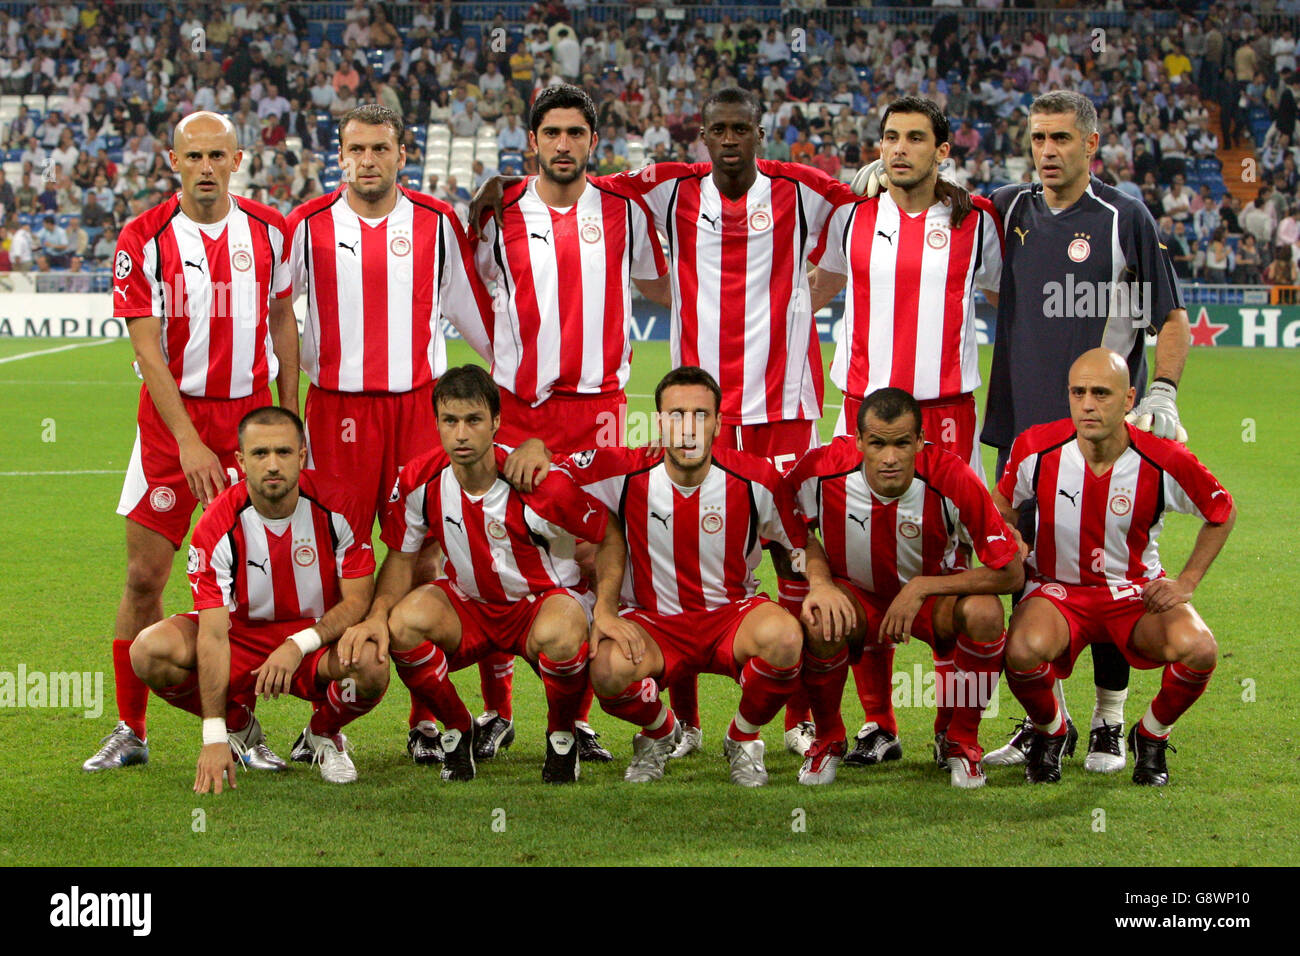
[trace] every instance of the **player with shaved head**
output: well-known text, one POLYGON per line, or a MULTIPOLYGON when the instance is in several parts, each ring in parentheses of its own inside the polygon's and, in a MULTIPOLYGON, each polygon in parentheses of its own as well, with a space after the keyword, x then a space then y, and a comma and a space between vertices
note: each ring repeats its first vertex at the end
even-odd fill
POLYGON ((1030 428, 1015 439, 1009 464, 993 495, 1005 520, 1015 528, 1021 508, 1032 499, 1037 502, 1034 546, 1028 557, 1028 584, 1009 624, 1005 663, 1010 688, 1026 710, 1033 729, 1024 772, 1030 782, 1057 782, 1067 734, 1064 717, 1053 691, 1053 679, 1067 677, 1085 644, 1113 644, 1133 668, 1163 667, 1162 687, 1127 739, 1135 756, 1134 783, 1159 786, 1167 783, 1166 749, 1171 726, 1203 693, 1217 661, 1217 646, 1210 630, 1188 602, 1226 540, 1237 515, 1231 496, 1185 446, 1172 439, 1159 438, 1124 421, 1136 398, 1127 362, 1117 352, 1098 347, 1084 353, 1070 366, 1068 384, 1070 418, 1030 428), (1186 564, 1176 577, 1167 576, 1158 553, 1158 538, 1169 511, 1192 514, 1204 521, 1186 564))
MULTIPOLYGON (((83 768, 90 771, 148 762, 145 716, 149 689, 133 673, 129 647, 138 633, 162 618, 162 596, 174 555, 187 534, 196 504, 207 505, 243 475, 237 456, 236 426, 247 412, 271 403, 269 384, 275 378, 281 407, 298 412, 298 330, 289 300, 289 272, 283 261, 285 219, 271 207, 229 194, 229 179, 243 161, 234 126, 225 116, 203 110, 185 117, 175 128, 169 160, 182 185, 180 191, 128 223, 119 236, 114 262, 113 314, 126 323, 143 383, 138 409, 136 438, 117 511, 126 517, 127 584, 116 616, 113 656, 119 723, 83 768)), ((251 714, 252 694, 226 721, 249 766, 278 770, 284 763, 266 747, 260 726, 251 714)))

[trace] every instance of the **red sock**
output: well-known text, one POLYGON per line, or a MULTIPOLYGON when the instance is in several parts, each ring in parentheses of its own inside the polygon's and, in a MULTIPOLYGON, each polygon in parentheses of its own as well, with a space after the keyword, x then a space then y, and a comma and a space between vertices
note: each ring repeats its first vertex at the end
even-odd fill
POLYGON ((410 697, 409 727, 414 728, 423 722, 437 723, 437 717, 434 711, 427 702, 413 694, 410 697))
POLYGON ((758 657, 752 657, 745 663, 740 676, 742 692, 737 712, 727 733, 733 740, 740 741, 757 739, 761 728, 772 720, 787 701, 794 688, 794 680, 799 675, 800 667, 798 663, 788 668, 776 667, 758 657))
POLYGON ((897 722, 892 703, 892 675, 895 651, 895 645, 867 643, 860 658, 852 667, 858 694, 866 722, 875 722, 882 729, 894 735, 898 733, 897 722))
POLYGON ((828 659, 819 659, 805 653, 800 681, 810 702, 819 741, 845 740, 846 732, 841 713, 842 697, 848 673, 848 650, 844 647, 837 655, 828 659))
POLYGON ((675 725, 673 713, 659 698, 658 684, 653 678, 647 677, 640 681, 630 684, 621 692, 613 697, 599 696, 602 709, 611 715, 641 727, 644 734, 655 739, 660 739, 672 731, 675 725))
POLYGON ((697 728, 701 726, 698 699, 698 678, 695 674, 677 679, 667 687, 673 711, 679 721, 687 725, 697 728))
MULTIPOLYGON (((1179 661, 1165 666, 1163 671, 1161 688, 1150 705, 1151 713, 1155 720, 1166 726, 1172 725, 1204 692, 1215 668, 1204 671, 1194 670, 1179 661)), ((1151 736, 1158 736, 1142 725, 1141 730, 1151 736)))
POLYGON ((943 656, 937 651, 932 651, 936 682, 936 712, 934 722, 934 734, 946 733, 953 715, 952 691, 954 684, 954 669, 952 655, 943 656))
MULTIPOLYGON (((783 578, 777 578, 778 605, 798 619, 810 587, 808 581, 783 578)), ((809 694, 800 680, 786 705, 785 716, 785 729, 789 730, 801 723, 812 719, 809 694)))
POLYGON ((547 732, 565 731, 572 732, 575 721, 579 718, 585 690, 590 687, 587 671, 587 646, 585 642, 576 656, 566 661, 554 661, 544 654, 539 655, 538 670, 544 685, 548 707, 547 732))
POLYGON ((480 685, 485 711, 494 711, 505 720, 512 720, 512 691, 514 667, 514 655, 498 651, 479 661, 480 685))
POLYGON ((130 658, 131 640, 114 639, 112 651, 115 679, 115 694, 119 719, 127 724, 134 733, 143 741, 146 737, 146 717, 149 688, 134 672, 130 658))
POLYGON ((589 681, 588 681, 584 689, 579 710, 578 720, 585 723, 589 723, 591 710, 594 698, 594 691, 589 681))
POLYGON ((446 656, 442 650, 427 640, 410 651, 389 651, 397 667, 397 674, 413 695, 422 697, 428 707, 443 717, 445 729, 458 729, 463 733, 469 733, 472 725, 472 718, 449 678, 446 656))
POLYGON ((333 737, 338 734, 343 727, 372 710, 382 699, 382 694, 374 698, 363 698, 356 695, 355 689, 345 694, 339 681, 335 680, 330 682, 326 690, 326 698, 323 704, 316 709, 310 721, 309 727, 312 733, 318 736, 333 737))
POLYGON ((1066 730, 1065 723, 1060 717, 1058 704, 1053 691, 1055 676, 1051 664, 1046 662, 1027 672, 1021 672, 1008 667, 1006 672, 1010 689, 1018 701, 1023 705, 1030 720, 1039 727, 1048 727, 1059 722, 1058 734, 1064 734, 1066 730))
POLYGON ((959 635, 953 657, 954 672, 952 689, 954 690, 952 716, 947 730, 949 739, 962 745, 971 759, 978 760, 983 755, 978 743, 978 730, 982 709, 995 698, 997 677, 1001 672, 1005 647, 1005 631, 994 643, 978 644, 965 635, 959 635))

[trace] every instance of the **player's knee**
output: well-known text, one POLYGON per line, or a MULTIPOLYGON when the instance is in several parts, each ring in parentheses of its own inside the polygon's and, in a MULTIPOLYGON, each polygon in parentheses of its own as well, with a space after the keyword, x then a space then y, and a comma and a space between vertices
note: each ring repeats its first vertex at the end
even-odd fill
POLYGON ((799 622, 789 614, 773 614, 763 624, 758 637, 759 656, 774 667, 786 668, 794 666, 800 659, 804 644, 803 632, 799 622))
POLYGON ((391 645, 398 650, 409 650, 434 637, 434 617, 417 594, 413 593, 400 601, 390 611, 388 622, 391 645))
POLYGON ((151 680, 154 676, 163 651, 163 640, 158 623, 143 630, 131 643, 129 651, 132 668, 137 677, 147 684, 151 684, 151 680))
POLYGON ((545 618, 539 618, 535 626, 534 635, 540 653, 555 661, 568 661, 576 655, 587 637, 589 624, 584 611, 576 601, 566 599, 549 604, 545 618))
POLYGON ((355 681, 356 692, 359 697, 369 700, 373 700, 382 696, 388 687, 390 670, 386 662, 380 662, 374 645, 367 643, 364 647, 357 662, 352 665, 347 675, 355 681))
POLYGON ((962 604, 962 616, 965 634, 975 643, 991 643, 997 640, 1003 632, 1004 622, 1004 614, 1001 601, 991 595, 975 595, 965 599, 962 604))
POLYGON ((1197 671, 1206 671, 1213 670, 1217 664, 1218 654, 1217 643, 1213 635, 1204 625, 1199 625, 1187 636, 1181 660, 1186 666, 1197 671))
POLYGON ((631 683, 634 665, 626 659, 613 641, 603 641, 598 649, 597 655, 590 663, 588 671, 594 692, 598 697, 608 698, 617 696, 631 683))
POLYGON ((1045 658, 1041 654, 1036 643, 1029 632, 1023 629, 1012 630, 1008 636, 1004 659, 1006 670, 1029 671, 1039 666, 1045 658))
POLYGON ((170 561, 160 562, 147 555, 130 555, 127 564, 125 591, 127 598, 137 604, 151 604, 161 599, 170 571, 170 561))

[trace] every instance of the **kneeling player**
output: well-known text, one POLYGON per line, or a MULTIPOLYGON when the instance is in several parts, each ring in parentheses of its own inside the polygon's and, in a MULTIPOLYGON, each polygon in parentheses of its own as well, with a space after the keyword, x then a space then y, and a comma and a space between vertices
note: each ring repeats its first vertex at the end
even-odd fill
POLYGON ((542 676, 548 704, 547 752, 543 781, 568 784, 579 777, 579 753, 574 733, 587 683, 587 636, 594 597, 582 580, 573 556, 576 538, 598 542, 597 568, 621 581, 623 538, 605 507, 580 491, 563 472, 548 476, 527 494, 518 492, 499 475, 508 451, 493 441, 500 423, 499 389, 482 367, 465 366, 447 371, 434 388, 433 399, 442 446, 404 465, 385 516, 382 535, 390 550, 380 574, 376 599, 363 630, 390 642, 400 678, 417 698, 443 718, 444 780, 474 779, 474 722, 447 674, 502 651, 524 657, 542 676), (446 556, 445 577, 410 591, 419 550, 429 534, 438 540, 446 556))
POLYGON ((1009 625, 1006 666, 1009 685, 1035 727, 1024 771, 1029 782, 1057 782, 1067 729, 1053 690, 1054 677, 1066 678, 1083 646, 1093 643, 1113 643, 1134 668, 1164 667, 1161 689, 1127 740, 1135 756, 1134 783, 1163 786, 1168 780, 1165 751, 1171 727, 1204 691, 1218 659, 1215 639, 1188 600, 1222 547, 1236 518, 1231 496, 1183 445, 1136 429, 1124 420, 1135 399, 1124 358, 1102 347, 1078 358, 1068 372, 1071 418, 1031 428, 1018 437, 994 496, 1005 519, 1014 526, 1021 506, 1032 497, 1037 501, 1035 544, 1029 559, 1030 581, 1009 625), (1195 514, 1204 521, 1186 565, 1177 578, 1165 577, 1156 543, 1167 511, 1195 514))
POLYGON ((222 791, 223 775, 234 788, 235 760, 264 739, 252 712, 232 701, 248 690, 271 697, 288 692, 314 703, 316 710, 295 746, 295 756, 307 751, 318 763, 325 781, 348 784, 357 778, 341 728, 376 706, 388 684, 388 665, 377 645, 339 637, 365 614, 373 589, 374 560, 367 529, 361 534, 329 498, 318 496, 312 472, 302 470, 306 455, 302 423, 291 411, 267 406, 249 413, 240 423, 238 458, 247 479, 220 494, 197 523, 190 547, 188 569, 196 613, 172 616, 142 631, 131 646, 132 667, 141 680, 174 705, 203 718, 203 744, 194 785, 196 792, 222 791))
MULTIPOLYGON (((952 785, 969 789, 984 785, 978 736, 979 714, 995 692, 1004 647, 1003 608, 996 594, 1010 594, 1022 586, 1025 572, 1013 533, 1004 525, 985 486, 969 465, 952 453, 924 441, 920 407, 910 393, 886 387, 868 395, 857 412, 856 439, 842 436, 804 456, 787 479, 805 521, 820 528, 824 546, 810 535, 806 554, 810 590, 802 614, 807 634, 803 674, 818 734, 798 775, 802 784, 830 784, 846 751, 841 702, 850 656, 857 657, 866 643, 898 643, 913 634, 953 662, 953 672, 937 686, 938 703, 950 709, 950 721, 936 733, 935 760, 950 771, 952 785), (963 544, 973 547, 985 567, 965 569, 963 544)), ((896 726, 879 729, 896 738, 896 726)))
POLYGON ((720 390, 711 375, 697 367, 681 367, 667 374, 655 390, 663 450, 604 448, 571 456, 565 466, 581 486, 618 513, 626 528, 627 565, 621 618, 598 614, 592 633, 591 681, 605 711, 641 727, 624 779, 635 783, 659 780, 680 735, 675 715, 659 699, 659 687, 687 674, 716 673, 737 679, 744 690, 723 744, 733 783, 759 787, 768 781, 760 732, 787 701, 799 671, 801 635, 797 619, 756 591, 755 569, 761 558, 760 538, 773 540, 801 555, 805 536, 786 491, 770 462, 744 452, 713 448, 719 429, 720 390))

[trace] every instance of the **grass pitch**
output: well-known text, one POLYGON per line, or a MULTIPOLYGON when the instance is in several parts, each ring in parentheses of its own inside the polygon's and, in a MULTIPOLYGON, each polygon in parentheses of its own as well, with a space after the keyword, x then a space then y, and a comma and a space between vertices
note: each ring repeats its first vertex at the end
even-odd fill
MULTIPOLYGON (((79 766, 114 723, 110 631, 123 580, 123 521, 114 511, 133 437, 137 389, 128 342, 0 340, 0 360, 66 344, 77 348, 0 364, 0 406, 6 426, 0 485, 4 516, 0 557, 0 673, 95 671, 103 675, 103 715, 91 721, 77 708, 0 708, 0 863, 12 865, 561 864, 741 865, 868 864, 1276 865, 1300 863, 1300 776, 1294 715, 1300 682, 1292 636, 1300 453, 1293 426, 1297 355, 1287 350, 1195 350, 1179 396, 1192 447, 1236 497, 1241 515, 1232 539, 1193 600, 1221 644, 1221 661, 1207 692, 1175 730, 1170 786, 1161 790, 1134 787, 1125 774, 1102 777, 1082 771, 1082 746, 1057 787, 1029 788, 1019 768, 992 771, 983 791, 956 792, 929 760, 932 711, 909 705, 898 710, 905 753, 902 762, 868 770, 845 767, 830 788, 797 785, 798 759, 783 750, 779 720, 765 731, 771 785, 756 792, 731 786, 719 744, 740 693, 731 681, 706 675, 701 684, 706 753, 675 763, 661 784, 633 787, 621 780, 633 728, 596 711, 593 722, 617 757, 611 765, 585 765, 577 787, 542 786, 544 699, 540 682, 523 666, 515 680, 517 741, 505 757, 482 767, 475 783, 455 786, 410 763, 404 753, 407 693, 397 680, 377 711, 348 728, 361 780, 350 787, 331 787, 303 764, 282 775, 240 774, 238 791, 200 798, 191 792, 199 734, 196 720, 152 698, 149 715, 150 765, 88 776, 79 766)), ((649 412, 654 383, 669 368, 667 343, 637 343, 631 385, 632 411, 649 412)), ((308 717, 305 703, 285 698, 259 704, 258 714, 282 757, 308 717)), ((1175 515, 1161 542, 1167 566, 1180 569, 1196 532, 1195 521, 1175 515)), ((1066 688, 1074 717, 1085 728, 1093 701, 1087 654, 1066 688)), ((998 747, 1019 709, 1003 685, 998 718, 983 723, 981 743, 998 747)), ((1126 719, 1138 719, 1158 686, 1159 671, 1134 672, 1126 719)), ((190 608, 182 554, 164 598, 168 613, 190 608)), ((928 648, 916 641, 898 651, 897 671, 930 668, 928 648)), ((471 711, 480 705, 475 668, 456 678, 471 711)), ((851 733, 861 723, 850 680, 844 708, 851 733)), ((468 361, 468 349, 452 342, 451 362, 468 361)), ((759 574, 768 589, 775 587, 767 564, 759 574)))

